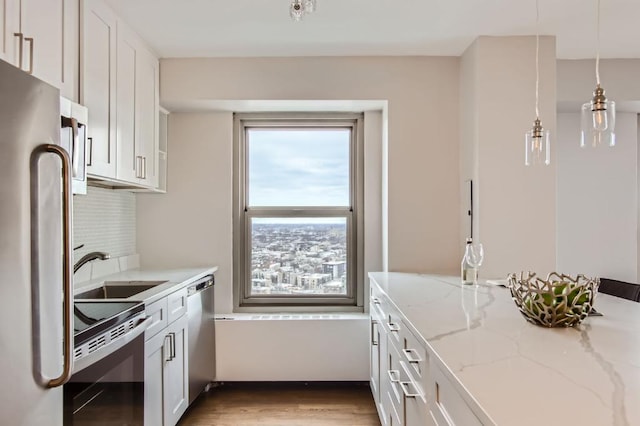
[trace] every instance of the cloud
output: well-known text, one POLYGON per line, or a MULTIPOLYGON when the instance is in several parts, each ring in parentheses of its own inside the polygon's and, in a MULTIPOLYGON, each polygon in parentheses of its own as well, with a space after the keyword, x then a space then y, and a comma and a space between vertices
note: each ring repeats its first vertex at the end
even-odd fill
POLYGON ((334 205, 349 206, 349 146, 350 134, 348 130, 338 129, 289 130, 275 129, 250 129, 248 140, 249 202, 250 206, 305 206, 316 205, 321 206, 334 205))

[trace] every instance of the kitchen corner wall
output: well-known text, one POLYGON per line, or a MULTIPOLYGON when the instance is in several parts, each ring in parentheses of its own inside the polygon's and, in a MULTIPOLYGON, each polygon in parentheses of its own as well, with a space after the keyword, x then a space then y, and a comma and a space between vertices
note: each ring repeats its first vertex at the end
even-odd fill
MULTIPOLYGON (((521 37, 479 37, 463 54, 461 66, 461 134, 460 145, 461 183, 470 178, 474 179, 474 238, 483 243, 485 250, 485 260, 480 270, 481 278, 504 278, 508 273, 529 270, 545 274, 556 269, 556 148, 552 146, 551 165, 530 167, 524 166, 524 144, 525 132, 530 129, 535 118, 535 63, 536 37, 521 37)), ((556 119, 556 54, 554 37, 540 37, 540 117, 545 128, 555 135, 556 119)))
POLYGON ((74 261, 86 254, 93 251, 103 251, 109 253, 112 258, 136 254, 136 203, 135 194, 127 191, 106 189, 89 186, 86 195, 74 195, 73 202, 73 241, 74 247, 84 243, 84 247, 74 252, 74 261))

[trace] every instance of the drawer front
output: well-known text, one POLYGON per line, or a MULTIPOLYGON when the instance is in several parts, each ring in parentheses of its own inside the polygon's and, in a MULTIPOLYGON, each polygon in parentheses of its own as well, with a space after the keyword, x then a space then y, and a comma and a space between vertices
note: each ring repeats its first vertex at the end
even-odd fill
POLYGON ((431 410, 439 426, 482 426, 482 424, 461 396, 453 386, 451 382, 437 366, 431 365, 432 377, 432 389, 433 401, 430 405, 431 410))
POLYGON ((386 377, 385 378, 389 383, 387 390, 388 393, 393 406, 400 420, 404 418, 404 403, 403 392, 401 386, 401 381, 406 380, 406 374, 404 374, 401 364, 400 357, 401 357, 397 349, 392 344, 388 344, 388 369, 385 373, 386 377))
POLYGON ((397 311, 393 308, 389 308, 386 315, 385 320, 385 326, 388 333, 390 342, 400 351, 403 347, 402 337, 401 337, 404 332, 404 325, 402 321, 401 317, 397 311))
POLYGON ((420 385, 416 384, 415 380, 411 379, 410 366, 402 360, 400 363, 402 368, 400 385, 404 404, 404 424, 407 426, 435 426, 434 421, 429 411, 426 394, 420 385))
POLYGON ((152 318, 152 320, 145 332, 145 340, 147 340, 154 336, 168 325, 168 309, 167 298, 163 298, 151 304, 150 304, 145 307, 145 313, 148 318, 152 318))
POLYGON ((186 313, 187 309, 187 289, 185 288, 171 294, 167 297, 168 303, 168 322, 171 323, 186 313))
POLYGON ((409 367, 408 371, 414 381, 424 390, 428 390, 429 370, 429 353, 425 346, 415 337, 405 324, 403 324, 401 334, 402 346, 401 353, 403 362, 409 367))
POLYGON ((382 318, 386 317, 386 307, 388 303, 386 296, 380 292, 375 285, 371 287, 370 296, 370 312, 373 316, 374 314, 382 318))

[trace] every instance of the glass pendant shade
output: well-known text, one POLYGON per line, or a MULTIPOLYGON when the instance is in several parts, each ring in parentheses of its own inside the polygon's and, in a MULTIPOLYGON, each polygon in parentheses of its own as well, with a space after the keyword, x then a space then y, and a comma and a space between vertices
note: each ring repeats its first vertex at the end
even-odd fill
POLYGON ((616 141, 615 132, 615 102, 607 99, 604 95, 604 91, 599 85, 594 92, 594 97, 590 102, 583 104, 581 111, 581 147, 591 146, 595 147, 602 146, 615 146, 616 141))
POLYGON ((542 128, 539 118, 538 120, 537 118, 531 130, 528 131, 525 136, 525 166, 542 165, 550 165, 550 136, 549 131, 542 128))

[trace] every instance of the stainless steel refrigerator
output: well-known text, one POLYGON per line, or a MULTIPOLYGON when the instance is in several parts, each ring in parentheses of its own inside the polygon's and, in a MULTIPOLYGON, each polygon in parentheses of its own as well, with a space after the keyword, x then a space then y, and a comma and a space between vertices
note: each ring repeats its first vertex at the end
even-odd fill
POLYGON ((0 385, 0 423, 8 425, 61 425, 63 420, 63 397, 62 386, 72 371, 73 328, 72 324, 71 221, 71 188, 69 156, 60 146, 60 105, 59 90, 0 60, 0 358, 2 366, 2 381, 0 385))

